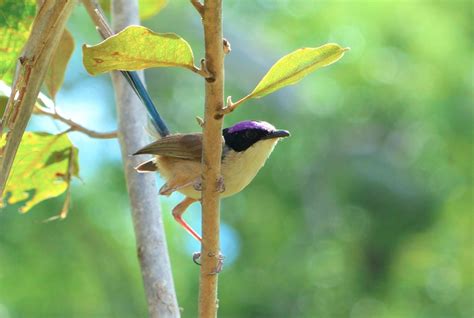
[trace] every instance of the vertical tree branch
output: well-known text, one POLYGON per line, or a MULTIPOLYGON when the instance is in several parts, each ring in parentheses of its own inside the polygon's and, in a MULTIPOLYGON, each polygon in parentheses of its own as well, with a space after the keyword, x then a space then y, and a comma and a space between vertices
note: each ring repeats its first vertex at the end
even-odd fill
POLYGON ((224 95, 224 76, 222 22, 222 0, 206 0, 204 4, 203 19, 205 43, 205 58, 208 71, 212 74, 211 78, 206 79, 205 88, 205 108, 203 136, 202 189, 202 233, 201 262, 199 302, 199 318, 217 317, 217 290, 218 278, 217 271, 220 261, 219 238, 220 204, 218 186, 221 175, 222 132, 222 120, 223 116, 219 115, 223 107, 224 95))
MULTIPOLYGON (((179 317, 180 313, 178 308, 164 231, 155 178, 152 174, 139 174, 133 169, 138 163, 136 158, 129 155, 149 142, 144 129, 147 124, 147 115, 134 92, 119 72, 113 72, 112 77, 115 90, 119 127, 118 132, 127 185, 128 189, 137 244, 138 257, 141 266, 142 276, 146 293, 150 318, 179 317)), ((113 29, 117 32, 130 24, 139 24, 138 11, 138 5, 136 0, 113 0, 112 5, 113 29)))
POLYGON ((4 127, 8 129, 6 146, 0 154, 0 197, 2 196, 17 151, 22 137, 33 110, 35 104, 48 67, 62 35, 67 21, 76 3, 74 0, 63 0, 59 1, 47 0, 40 5, 32 27, 31 33, 19 60, 13 88, 4 114, 0 124, 0 136, 2 135, 4 127))

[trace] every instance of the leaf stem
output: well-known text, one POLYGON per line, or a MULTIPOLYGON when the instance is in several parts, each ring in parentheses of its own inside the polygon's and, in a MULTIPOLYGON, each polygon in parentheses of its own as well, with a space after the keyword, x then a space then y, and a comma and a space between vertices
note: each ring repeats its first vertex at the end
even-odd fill
POLYGON ((195 66, 192 67, 191 70, 192 71, 200 75, 206 79, 207 80, 212 80, 213 77, 211 73, 208 71, 205 59, 201 59, 201 67, 199 68, 195 66))
POLYGON ((252 94, 250 94, 246 96, 234 103, 232 101, 231 96, 228 96, 227 101, 226 107, 225 107, 218 113, 223 116, 232 112, 241 104, 252 97, 252 94))

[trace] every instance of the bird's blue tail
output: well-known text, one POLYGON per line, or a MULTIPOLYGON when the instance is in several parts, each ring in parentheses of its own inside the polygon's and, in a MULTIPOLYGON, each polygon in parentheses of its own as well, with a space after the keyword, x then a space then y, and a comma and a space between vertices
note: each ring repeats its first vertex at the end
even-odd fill
POLYGON ((125 78, 142 102, 146 108, 151 119, 153 125, 161 137, 167 136, 171 133, 160 115, 156 109, 154 104, 149 95, 148 92, 144 86, 137 73, 133 71, 121 71, 125 78))

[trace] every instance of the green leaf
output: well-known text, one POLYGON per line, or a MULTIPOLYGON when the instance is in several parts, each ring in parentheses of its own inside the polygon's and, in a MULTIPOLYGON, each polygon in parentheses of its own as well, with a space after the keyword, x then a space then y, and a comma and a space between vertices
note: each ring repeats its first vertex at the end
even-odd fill
POLYGON ((25 0, 21 1, 15 0, 0 0, 0 80, 2 80, 9 84, 12 83, 16 61, 20 54, 22 49, 28 38, 31 25, 35 16, 36 4, 36 0, 25 0))
POLYGON ((318 69, 331 64, 340 59, 349 48, 343 48, 336 44, 326 44, 317 48, 305 48, 299 49, 283 57, 275 63, 255 88, 245 99, 252 98, 259 98, 271 93, 285 86, 296 84, 304 77, 310 73, 318 69))
POLYGON ((185 40, 175 34, 170 33, 160 34, 154 32, 144 27, 138 26, 130 26, 113 36, 94 46, 83 45, 83 63, 86 69, 91 75, 95 75, 114 70, 138 70, 153 67, 181 67, 189 69, 194 69, 193 54, 190 46, 185 40))
POLYGON ((59 43, 55 53, 53 56, 46 75, 45 80, 45 84, 51 98, 54 100, 56 95, 64 80, 65 71, 69 60, 73 52, 74 48, 74 41, 72 36, 69 31, 65 29, 59 43))
MULTIPOLYGON (((140 19, 144 20, 148 19, 157 14, 167 5, 168 1, 166 0, 139 0, 138 2, 140 19)), ((110 0, 99 0, 99 3, 102 9, 106 14, 110 14, 110 0)))
POLYGON ((144 20, 150 18, 160 12, 167 4, 167 0, 139 0, 139 10, 140 18, 144 20))
MULTIPOLYGON (((56 135, 41 133, 25 132, 16 155, 12 170, 6 186, 5 195, 8 199, 8 204, 12 204, 26 200, 24 204, 20 209, 21 212, 26 212, 41 201, 58 196, 67 190, 69 186, 71 177, 78 175, 78 150, 71 143, 66 134, 56 135)), ((0 148, 5 145, 5 135, 0 141, 0 148)))

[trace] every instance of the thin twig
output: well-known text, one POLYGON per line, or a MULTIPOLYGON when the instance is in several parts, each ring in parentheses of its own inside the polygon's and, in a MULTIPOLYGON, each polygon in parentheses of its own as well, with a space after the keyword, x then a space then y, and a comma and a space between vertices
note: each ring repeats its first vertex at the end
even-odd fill
POLYGON ((92 138, 103 139, 108 139, 117 138, 117 131, 102 133, 103 132, 98 132, 88 129, 72 120, 65 117, 60 114, 55 110, 50 110, 44 107, 36 105, 35 112, 36 114, 48 116, 54 119, 64 123, 71 127, 70 131, 76 131, 81 132, 87 135, 92 138))
POLYGON ((204 118, 205 124, 203 132, 202 179, 202 234, 200 284, 199 291, 199 318, 217 317, 217 296, 218 274, 222 265, 222 258, 220 254, 219 232, 220 222, 220 208, 219 183, 222 187, 221 166, 222 142, 222 134, 223 116, 218 116, 223 107, 224 95, 224 56, 222 30, 222 0, 204 0, 204 16, 203 20, 205 44, 205 54, 207 70, 212 74, 213 80, 205 80, 205 109, 204 118))
POLYGON ((204 17, 204 5, 198 0, 191 0, 191 3, 195 8, 201 16, 203 19, 204 17))
POLYGON ((101 37, 105 39, 113 35, 113 32, 105 17, 101 8, 97 1, 93 0, 82 0, 83 3, 86 10, 93 21, 101 37))

